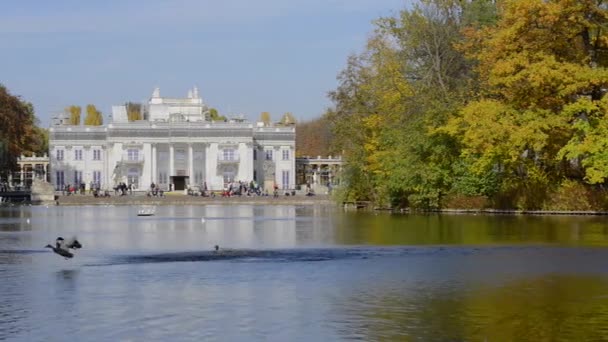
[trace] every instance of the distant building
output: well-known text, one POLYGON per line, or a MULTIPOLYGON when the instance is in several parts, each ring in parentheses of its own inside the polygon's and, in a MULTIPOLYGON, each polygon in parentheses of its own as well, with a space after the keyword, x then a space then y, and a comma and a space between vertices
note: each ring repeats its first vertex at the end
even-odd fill
POLYGON ((296 158, 296 181, 298 185, 308 184, 309 185, 318 185, 327 187, 341 184, 340 183, 340 178, 343 167, 343 161, 341 156, 330 156, 326 157, 318 156, 316 157, 304 156, 296 158))
POLYGON ((17 163, 19 167, 18 176, 19 181, 19 185, 28 188, 32 185, 33 179, 36 178, 47 181, 49 180, 49 158, 46 154, 42 156, 37 156, 35 153, 31 156, 26 156, 22 155, 18 158, 17 163))
POLYGON ((213 122, 209 120, 209 109, 200 97, 197 88, 190 90, 186 98, 164 98, 160 96, 160 90, 156 88, 147 104, 142 107, 143 120, 132 122, 128 121, 126 105, 113 106, 111 121, 107 126, 72 126, 63 114, 54 119, 49 136, 51 172, 51 181, 57 189, 67 184, 98 184, 102 188, 110 189, 122 181, 136 189, 148 190, 152 182, 166 190, 182 190, 190 186, 206 186, 210 190, 222 190, 231 182, 254 180, 263 187, 270 189, 276 185, 282 189, 295 189, 295 126, 277 126, 246 122, 241 119, 224 122, 213 122))

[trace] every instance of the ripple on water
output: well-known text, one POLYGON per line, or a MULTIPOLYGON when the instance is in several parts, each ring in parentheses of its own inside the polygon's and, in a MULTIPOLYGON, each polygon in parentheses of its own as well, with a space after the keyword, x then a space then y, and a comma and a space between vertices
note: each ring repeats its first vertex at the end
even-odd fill
POLYGON ((246 262, 315 262, 348 259, 357 260, 384 257, 414 257, 469 256, 484 253, 523 251, 533 252, 539 249, 535 246, 525 247, 486 247, 482 248, 470 247, 448 247, 442 246, 432 247, 356 247, 334 248, 305 248, 283 249, 223 249, 219 251, 200 251, 128 254, 109 256, 103 261, 86 266, 100 266, 134 264, 185 262, 231 261, 246 262))

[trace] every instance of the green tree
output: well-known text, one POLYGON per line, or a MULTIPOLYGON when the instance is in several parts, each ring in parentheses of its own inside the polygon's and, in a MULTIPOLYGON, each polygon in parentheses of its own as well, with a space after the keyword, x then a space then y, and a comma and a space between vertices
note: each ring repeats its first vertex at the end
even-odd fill
POLYGON ((36 126, 34 129, 30 147, 29 149, 31 153, 34 153, 38 155, 42 155, 47 154, 48 156, 49 150, 49 130, 47 129, 36 126))
POLYGON ((227 121, 227 118, 224 116, 219 114, 218 110, 214 108, 211 108, 209 111, 209 117, 211 121, 227 121))
POLYGON ((346 159, 345 182, 345 196, 354 199, 368 199, 380 204, 405 205, 427 208, 440 206, 442 197, 451 190, 455 163, 460 154, 458 140, 438 129, 466 102, 475 84, 472 69, 474 64, 455 48, 462 38, 460 33, 464 25, 464 14, 469 22, 478 14, 468 12, 468 2, 445 0, 421 1, 421 3, 410 10, 402 10, 398 16, 377 20, 375 32, 363 53, 349 58, 346 69, 339 75, 339 88, 329 94, 336 106, 327 113, 333 124, 338 150, 342 150, 346 159))
POLYGON ((103 124, 103 116, 101 112, 97 110, 95 106, 89 103, 86 107, 87 116, 86 114, 84 125, 97 126, 99 126, 103 124))

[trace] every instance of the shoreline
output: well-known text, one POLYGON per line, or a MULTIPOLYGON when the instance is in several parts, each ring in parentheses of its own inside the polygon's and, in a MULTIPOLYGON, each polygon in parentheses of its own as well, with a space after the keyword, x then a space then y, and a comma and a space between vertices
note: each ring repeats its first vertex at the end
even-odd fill
POLYGON ((35 205, 82 206, 91 205, 131 205, 138 206, 187 205, 270 205, 325 206, 339 208, 350 211, 383 212, 389 214, 436 214, 459 215, 490 215, 533 216, 608 216, 608 211, 555 210, 528 210, 506 209, 462 209, 450 208, 426 210, 395 209, 389 208, 373 208, 363 205, 359 206, 349 202, 340 204, 327 195, 306 196, 302 195, 273 197, 269 196, 259 196, 249 197, 245 196, 223 197, 219 196, 213 197, 190 196, 170 193, 163 198, 140 195, 135 195, 104 197, 94 197, 90 195, 55 195, 55 201, 45 201, 30 204, 35 205))
POLYGON ((213 197, 208 197, 168 194, 164 197, 150 197, 139 195, 135 195, 104 197, 94 197, 90 195, 76 195, 67 196, 63 195, 56 196, 55 205, 62 206, 97 205, 154 205, 158 206, 163 205, 215 205, 219 204, 224 205, 314 205, 335 206, 336 202, 326 195, 319 195, 307 197, 302 195, 273 197, 271 196, 263 196, 249 197, 245 196, 223 197, 219 196, 213 197))

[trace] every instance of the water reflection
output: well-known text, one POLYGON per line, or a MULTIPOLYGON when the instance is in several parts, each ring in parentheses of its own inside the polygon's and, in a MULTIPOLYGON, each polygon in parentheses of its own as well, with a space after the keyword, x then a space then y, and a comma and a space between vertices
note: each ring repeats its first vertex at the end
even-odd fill
POLYGON ((346 339, 377 340, 468 340, 472 341, 553 340, 608 340, 608 248, 608 225, 600 217, 539 217, 503 216, 376 215, 367 213, 347 213, 322 206, 210 206, 158 206, 153 217, 137 217, 138 207, 26 207, 0 208, 0 293, 0 339, 35 341, 60 332, 72 331, 68 337, 78 340, 331 340, 346 339), (76 235, 85 247, 70 261, 41 248, 59 236, 68 237, 76 235), (214 244, 222 246, 222 254, 212 251, 214 244))
POLYGON ((499 286, 457 281, 429 282, 419 279, 415 281, 406 280, 397 286, 381 282, 348 291, 348 295, 338 297, 331 303, 334 307, 332 318, 333 325, 341 327, 343 338, 370 340, 397 340, 514 341, 592 341, 608 339, 608 277, 562 275, 554 274, 544 276, 507 281, 499 286))
POLYGON ((531 243, 536 244, 552 243, 574 245, 608 245, 608 225, 604 217, 598 216, 583 217, 579 216, 511 216, 473 215, 377 215, 366 213, 354 213, 340 216, 337 222, 334 239, 345 244, 370 244, 379 245, 402 244, 511 244, 531 243))
POLYGON ((212 205, 208 206, 157 206, 155 217, 136 217, 138 207, 117 206, 93 207, 22 207, 0 208, 0 234, 4 234, 1 243, 24 245, 52 241, 58 235, 73 235, 86 236, 97 248, 122 249, 139 248, 188 249, 209 248, 216 244, 237 247, 290 247, 306 245, 359 244, 379 245, 488 244, 517 244, 608 245, 608 225, 603 217, 553 217, 462 215, 396 215, 360 213, 346 213, 316 206, 259 206, 237 205, 233 206, 212 205), (19 240, 11 242, 7 239, 19 240))

